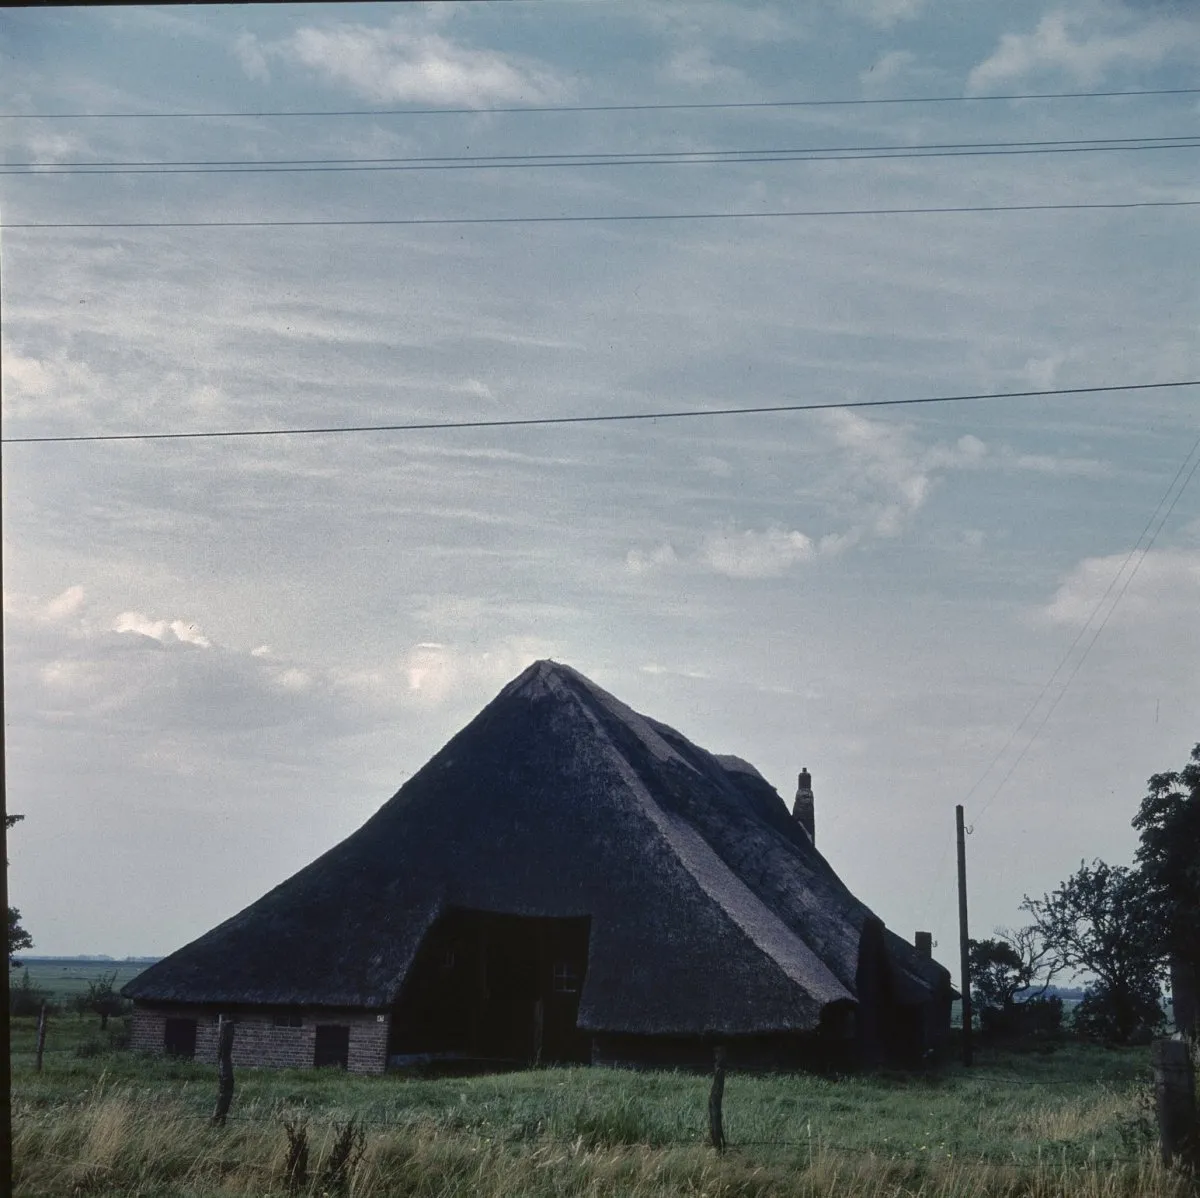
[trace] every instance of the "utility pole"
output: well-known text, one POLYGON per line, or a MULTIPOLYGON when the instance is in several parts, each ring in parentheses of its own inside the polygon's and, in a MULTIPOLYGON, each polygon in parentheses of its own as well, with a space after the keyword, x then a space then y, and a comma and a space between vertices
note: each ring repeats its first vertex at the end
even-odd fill
POLYGON ((960 957, 960 975, 962 1026, 963 1065, 972 1066, 972 1012, 970 990, 969 944, 967 904, 964 810, 961 804, 956 806, 956 820, 960 957))
MULTIPOLYGON (((0 1017, 3 1021, 0 1037, 0 1193, 12 1193, 11 1063, 9 982, 11 982, 6 941, 5 974, 6 985, 0 998, 0 1017)), ((3 672, 3 613, 0 609, 0 814, 7 815, 5 730, 5 718, 3 672)), ((7 910, 7 822, 3 819, 0 823, 0 847, 5 865, 0 877, 0 899, 7 910)), ((0 591, 3 583, 3 553, 0 547, 0 591)), ((0 279, 2 275, 3 252, 0 244, 0 279)), ((0 346, 3 341, 2 320, 0 316, 0 346)), ((2 383, 0 383, 0 405, 2 405, 2 383)))

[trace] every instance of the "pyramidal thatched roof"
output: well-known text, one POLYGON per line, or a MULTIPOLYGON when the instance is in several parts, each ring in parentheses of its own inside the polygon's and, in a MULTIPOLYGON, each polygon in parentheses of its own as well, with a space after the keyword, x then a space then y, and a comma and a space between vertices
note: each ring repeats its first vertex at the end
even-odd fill
MULTIPOLYGON (((387 1006, 396 999, 426 931, 443 910, 465 908, 534 916, 591 916, 587 970, 579 1008, 579 1025, 587 1029, 647 1033, 756 1032, 815 1028, 826 1004, 854 999, 860 937, 872 913, 847 890, 770 785, 746 762, 705 752, 671 728, 636 713, 568 666, 541 660, 518 676, 358 831, 243 911, 139 975, 122 992, 143 1001, 387 1006)), ((901 1001, 920 1002, 949 983, 947 973, 890 932, 884 938, 893 988, 901 1001)))

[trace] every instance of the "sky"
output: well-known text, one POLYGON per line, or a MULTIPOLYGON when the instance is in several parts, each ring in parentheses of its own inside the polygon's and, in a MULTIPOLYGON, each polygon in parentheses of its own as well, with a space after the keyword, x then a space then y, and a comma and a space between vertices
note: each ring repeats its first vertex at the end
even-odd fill
POLYGON ((1052 889, 1085 860, 1132 861, 1134 815, 1150 774, 1182 767, 1200 734, 1200 480, 1200 392, 1194 387, 613 423, 149 441, 27 442, 15 438, 430 423, 850 403, 1200 379, 1199 208, 1197 165, 1198 93, 1012 100, 975 97, 1199 87, 1200 13, 1192 3, 1077 0, 980 5, 937 0, 824 0, 820 4, 546 3, 94 9, 0 12, 4 664, 8 807, 26 818, 9 833, 10 895, 41 953, 165 954, 227 918, 354 830, 530 661, 551 656, 707 748, 751 760, 790 804, 802 766, 813 773, 818 845, 849 886, 902 936, 929 928, 947 965, 958 959, 953 807, 966 805, 972 933, 1022 924, 1021 898, 1052 889), (1025 210, 782 216, 765 213, 1017 206, 1025 210), (984 145, 1013 152, 903 156, 904 148, 984 145), (209 164, 121 173, 97 164, 209 164))

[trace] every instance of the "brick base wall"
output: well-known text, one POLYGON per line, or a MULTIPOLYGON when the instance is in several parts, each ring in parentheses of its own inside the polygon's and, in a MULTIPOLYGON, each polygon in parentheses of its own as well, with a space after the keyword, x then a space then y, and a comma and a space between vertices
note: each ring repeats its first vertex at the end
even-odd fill
POLYGON ((160 1055, 164 1053, 167 1018, 196 1019, 195 1060, 216 1063, 218 1017, 222 1014, 236 1022, 232 1058, 235 1067, 306 1068, 313 1067, 317 1025, 349 1026, 348 1071, 373 1075, 384 1072, 390 1025, 390 1014, 362 1009, 328 1008, 303 1008, 299 1011, 274 1008, 192 1006, 183 1004, 157 1005, 137 1003, 133 1012, 131 1048, 160 1055), (282 1027, 274 1025, 277 1015, 300 1015, 300 1027, 282 1027))

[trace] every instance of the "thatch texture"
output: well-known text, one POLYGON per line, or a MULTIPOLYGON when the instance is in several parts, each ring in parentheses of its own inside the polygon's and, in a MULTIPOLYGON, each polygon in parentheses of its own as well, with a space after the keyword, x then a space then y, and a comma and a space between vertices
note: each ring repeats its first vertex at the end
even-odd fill
MULTIPOLYGON (((864 926, 875 918, 844 886, 767 782, 749 764, 708 754, 671 729, 637 714, 568 666, 539 661, 513 681, 357 832, 245 910, 141 974, 123 992, 136 1000, 389 1007, 397 999, 425 933, 442 912, 455 908, 555 917, 590 916, 590 943, 578 1019, 582 1029, 646 1035, 748 1034, 815 1029, 828 1005, 854 1002, 864 926)), ((920 1004, 948 991, 948 974, 887 933, 883 965, 895 1000, 920 1004)))

